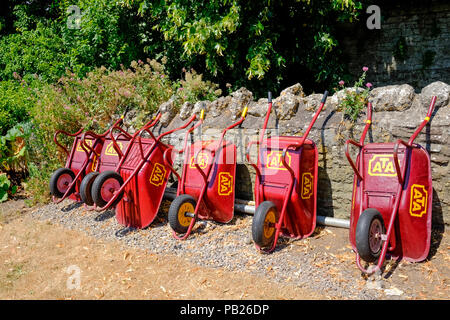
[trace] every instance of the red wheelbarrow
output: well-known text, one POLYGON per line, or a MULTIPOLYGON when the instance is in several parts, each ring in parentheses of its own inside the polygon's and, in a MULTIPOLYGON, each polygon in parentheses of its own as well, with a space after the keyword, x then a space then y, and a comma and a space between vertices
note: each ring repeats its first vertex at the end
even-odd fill
POLYGON ((93 136, 91 139, 85 139, 83 144, 83 128, 72 134, 62 130, 55 131, 53 141, 64 151, 67 156, 65 167, 57 169, 52 175, 50 179, 50 191, 54 203, 59 203, 68 197, 75 201, 80 201, 80 184, 82 180, 89 172, 94 171, 97 164, 98 154, 102 148, 107 134, 116 126, 120 125, 123 121, 123 115, 107 131, 102 134, 93 136), (70 153, 67 148, 60 144, 57 139, 59 134, 63 134, 67 136, 74 137, 74 139, 70 153), (90 150, 86 149, 87 146, 90 150))
POLYGON ((354 178, 349 236, 352 247, 356 254, 356 264, 364 274, 372 274, 380 269, 388 253, 393 259, 404 258, 409 261, 416 262, 424 260, 428 254, 430 246, 432 209, 432 182, 430 160, 429 154, 422 146, 413 143, 417 136, 429 121, 437 98, 433 97, 426 116, 422 123, 407 142, 400 139, 395 143, 371 143, 364 145, 365 136, 371 124, 372 110, 372 105, 368 103, 367 121, 359 143, 352 140, 346 142, 345 154, 355 174, 354 178), (349 149, 350 143, 360 149, 355 164, 350 156, 349 149), (374 265, 364 268, 361 263, 361 258, 368 263, 379 261, 374 265))
MULTIPOLYGON (((92 185, 91 195, 96 206, 95 211, 101 211, 116 206, 116 220, 124 226, 136 228, 144 228, 150 224, 157 215, 164 193, 170 171, 165 165, 163 157, 165 151, 174 147, 161 142, 162 138, 172 133, 186 128, 197 118, 194 114, 183 126, 163 133, 156 138, 147 126, 142 129, 132 137, 124 152, 119 152, 120 161, 115 169, 102 172, 97 176, 92 185), (148 133, 151 138, 141 138, 144 132, 148 133)), ((117 143, 112 135, 113 143, 117 143)))
POLYGON ((269 91, 267 115, 258 141, 251 141, 247 147, 246 156, 249 164, 253 166, 256 172, 255 191, 255 204, 256 208, 252 223, 252 237, 256 246, 260 251, 268 253, 275 249, 279 235, 300 239, 308 236, 314 231, 316 223, 316 214, 318 167, 318 152, 315 143, 307 137, 326 101, 329 92, 325 91, 320 106, 302 137, 288 136, 271 137, 263 139, 272 107, 271 93, 269 91), (250 158, 250 151, 253 144, 257 144, 259 147, 257 164, 253 163, 250 158))
MULTIPOLYGON (((110 130, 110 136, 105 137, 103 145, 99 153, 90 146, 86 138, 89 137, 95 139, 99 139, 100 137, 92 131, 88 131, 83 134, 81 141, 90 152, 95 155, 97 160, 92 172, 90 172, 82 179, 79 190, 80 196, 83 203, 87 206, 93 206, 94 202, 91 195, 93 182, 99 174, 101 172, 113 170, 117 167, 120 158, 128 145, 129 141, 133 140, 133 136, 128 133, 119 126, 115 125, 110 130), (113 139, 111 136, 115 130, 120 132, 113 139)), ((159 113, 141 129, 135 132, 134 136, 138 134, 144 128, 148 129, 153 127, 158 123, 162 113, 159 113)))
POLYGON ((169 224, 173 231, 173 235, 176 239, 183 240, 189 236, 197 219, 212 220, 222 223, 226 223, 232 220, 234 213, 235 187, 236 161, 236 145, 224 139, 226 132, 241 124, 245 119, 248 109, 245 107, 238 121, 223 130, 219 140, 198 141, 192 144, 185 153, 182 175, 175 174, 179 179, 176 198, 171 203, 168 214, 169 224))

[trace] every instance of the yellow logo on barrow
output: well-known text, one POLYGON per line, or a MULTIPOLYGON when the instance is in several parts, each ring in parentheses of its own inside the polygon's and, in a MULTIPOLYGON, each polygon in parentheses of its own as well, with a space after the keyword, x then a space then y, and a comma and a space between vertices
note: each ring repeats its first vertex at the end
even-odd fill
MULTIPOLYGON (((284 165, 281 158, 283 153, 282 151, 271 151, 267 156, 267 160, 266 167, 270 169, 281 170, 287 170, 287 169, 284 165)), ((286 155, 287 162, 290 167, 291 164, 291 156, 289 152, 287 152, 286 155)))
MULTIPOLYGON (((208 166, 209 160, 209 154, 206 152, 200 152, 197 157, 198 163, 197 162, 198 166, 202 169, 204 169, 208 166)), ((195 163, 195 156, 192 156, 191 158, 189 167, 192 168, 196 168, 195 163)))
POLYGON ((312 174, 308 172, 302 174, 302 190, 301 195, 302 199, 308 199, 312 196, 313 192, 314 179, 312 174))
POLYGON ((226 172, 220 172, 218 178, 218 191, 219 195, 224 196, 230 195, 232 193, 233 189, 233 177, 230 173, 226 172))
MULTIPOLYGON (((112 140, 107 146, 105 151, 105 155, 114 156, 119 156, 114 148, 112 140)), ((121 142, 117 142, 117 144, 121 151, 123 148, 123 144, 121 142)))
POLYGON ((394 165, 393 155, 387 154, 376 154, 378 155, 373 155, 373 156, 369 161, 369 165, 368 174, 372 176, 385 176, 387 177, 396 176, 396 173, 394 165))
POLYGON ((161 186, 164 182, 165 177, 167 172, 165 168, 162 164, 156 162, 153 168, 152 173, 150 176, 150 183, 158 187, 159 186, 161 186))
MULTIPOLYGON (((82 143, 81 139, 77 144, 76 151, 84 152, 84 151, 81 145, 82 143)), ((85 143, 91 147, 93 146, 93 140, 85 140, 85 143)), ((86 148, 87 151, 90 151, 88 150, 90 149, 86 148)))
POLYGON ((427 202, 428 194, 426 189, 425 186, 421 185, 413 184, 411 187, 410 211, 410 215, 413 216, 418 217, 422 217, 427 211, 427 202))

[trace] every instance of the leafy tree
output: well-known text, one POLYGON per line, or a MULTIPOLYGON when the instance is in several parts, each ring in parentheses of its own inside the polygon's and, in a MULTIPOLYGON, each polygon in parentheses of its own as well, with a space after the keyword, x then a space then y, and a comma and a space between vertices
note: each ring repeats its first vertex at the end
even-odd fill
POLYGON ((161 32, 168 47, 178 46, 182 51, 180 56, 169 56, 169 65, 173 64, 175 70, 183 67, 194 67, 222 84, 229 82, 236 87, 245 85, 257 93, 265 92, 268 88, 277 89, 298 81, 311 89, 322 89, 338 82, 339 75, 344 70, 340 61, 339 44, 335 34, 339 23, 353 21, 358 17, 362 4, 352 0, 318 0, 256 1, 226 0, 204 1, 170 0, 151 1, 145 0, 126 0, 130 7, 138 7, 139 13, 154 24, 153 28, 161 32))

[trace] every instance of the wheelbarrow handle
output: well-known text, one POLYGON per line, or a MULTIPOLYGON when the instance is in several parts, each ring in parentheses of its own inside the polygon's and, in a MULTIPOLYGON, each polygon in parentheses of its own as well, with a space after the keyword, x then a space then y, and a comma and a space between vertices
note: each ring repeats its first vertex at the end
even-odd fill
POLYGON ((194 157, 194 163, 193 163, 196 168, 200 173, 205 183, 207 183, 207 180, 208 176, 198 164, 198 156, 199 156, 201 152, 205 151, 205 150, 211 154, 211 157, 214 164, 215 151, 214 153, 210 150, 206 149, 206 146, 202 146, 197 152, 194 157))
MULTIPOLYGON (((255 169, 256 173, 260 178, 261 174, 261 173, 256 163, 255 163, 251 160, 250 151, 251 153, 251 148, 255 143, 258 147, 259 150, 259 147, 260 143, 261 142, 253 140, 255 141, 250 141, 247 147, 245 155, 248 163, 255 169)), ((259 151, 258 149, 258 153, 259 155, 259 151)))
POLYGON ((59 146, 66 154, 68 158, 70 156, 69 152, 66 147, 62 146, 57 139, 57 138, 59 134, 63 134, 69 136, 74 137, 80 134, 84 129, 85 128, 82 128, 75 133, 69 133, 63 130, 59 130, 55 132, 53 139, 56 145, 59 146))
MULTIPOLYGON (((168 160, 167 157, 170 152, 170 154, 174 151, 175 151, 180 154, 184 152, 182 150, 178 151, 171 148, 169 148, 165 150, 163 154, 163 160, 166 167, 168 167, 177 178, 180 182, 181 178, 180 175, 178 173, 172 165, 168 160)), ((171 158, 172 160, 172 157, 171 158)))
MULTIPOLYGON (((156 144, 159 148, 159 143, 164 136, 171 134, 174 132, 184 129, 190 125, 196 118, 197 117, 194 113, 189 119, 186 123, 179 127, 168 131, 159 135, 156 139, 153 133, 146 129, 145 130, 151 135, 154 140, 154 144, 156 144)), ((141 139, 142 134, 144 130, 142 130, 138 136, 138 141, 141 154, 143 159, 147 158, 144 154, 141 139)))
POLYGON ((346 141, 345 146, 345 154, 354 172, 358 177, 361 180, 363 180, 363 178, 352 159, 351 158, 349 151, 349 145, 351 144, 360 148, 360 150, 363 146, 364 145, 360 144, 353 140, 350 139, 346 141))
POLYGON ((321 103, 324 104, 325 104, 326 101, 329 93, 327 93, 329 92, 325 90, 325 91, 322 98, 321 103))
MULTIPOLYGON (((394 163, 398 180, 399 184, 403 186, 404 178, 404 174, 406 171, 405 169, 402 173, 400 166, 398 156, 398 151, 400 144, 404 145, 407 149, 413 146, 401 139, 398 139, 393 149, 393 155, 394 163)), ((405 161, 406 159, 407 154, 405 152, 405 161)), ((404 161, 404 165, 408 162, 404 161)))
POLYGON ((103 136, 97 134, 91 131, 87 131, 83 133, 80 142, 80 146, 86 154, 88 157, 89 155, 89 151, 93 153, 94 155, 98 157, 99 155, 94 149, 93 147, 86 142, 86 137, 89 136, 97 140, 98 139, 102 138, 103 136))
POLYGON ((436 96, 433 96, 429 106, 427 114, 421 124, 411 137, 408 142, 409 145, 412 145, 415 139, 421 131, 426 125, 430 120, 437 98, 436 96))
MULTIPOLYGON (((282 153, 281 160, 283 165, 289 172, 291 176, 292 181, 296 180, 295 179, 295 173, 293 169, 291 168, 290 164, 288 164, 286 160, 286 156, 288 152, 288 149, 292 149, 296 150, 302 147, 304 143, 304 141, 303 139, 301 143, 297 143, 291 144, 287 146, 284 148, 282 153)), ((297 189, 299 188, 298 184, 296 185, 297 189)))
POLYGON ((327 99, 328 93, 328 91, 325 91, 322 98, 320 105, 317 112, 315 114, 304 134, 302 138, 301 145, 303 144, 309 134, 309 133, 323 108, 327 99))
MULTIPOLYGON (((137 139, 142 159, 143 157, 144 159, 144 154, 141 141, 141 137, 144 131, 146 131, 151 135, 154 140, 156 140, 155 136, 153 134, 149 129, 155 126, 159 121, 161 117, 161 114, 158 110, 158 113, 140 129, 132 136, 129 136, 129 140, 134 140, 136 137, 137 139)), ((115 139, 112 136, 113 146, 114 148, 118 154, 120 159, 124 156, 118 145, 115 139)))
MULTIPOLYGON (((176 154, 182 154, 186 151, 187 147, 187 143, 190 132, 191 133, 198 127, 203 124, 203 123, 205 116, 205 110, 203 109, 202 108, 200 116, 200 120, 186 132, 184 140, 183 149, 179 150, 177 150, 174 148, 170 148, 165 151, 163 155, 163 159, 166 166, 172 171, 179 181, 183 180, 182 179, 181 177, 175 169, 168 160, 167 158, 168 152, 171 152, 171 155, 174 151, 176 154)), ((173 160, 172 155, 171 158, 173 160)))

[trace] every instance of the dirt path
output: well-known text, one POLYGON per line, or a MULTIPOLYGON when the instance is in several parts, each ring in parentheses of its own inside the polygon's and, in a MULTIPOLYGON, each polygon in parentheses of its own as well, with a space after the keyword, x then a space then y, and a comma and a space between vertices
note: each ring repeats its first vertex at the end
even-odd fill
POLYGON ((205 227, 198 227, 189 240, 181 242, 172 238, 164 213, 147 229, 135 231, 125 230, 115 222, 114 214, 89 212, 69 202, 29 209, 20 201, 11 201, 0 205, 0 299, 450 299, 450 231, 434 230, 432 238, 432 248, 428 259, 422 263, 388 262, 382 277, 368 280, 361 275, 354 262, 354 255, 348 242, 348 229, 317 227, 312 237, 299 241, 282 240, 279 244, 279 250, 269 255, 258 254, 248 237, 251 221, 251 216, 238 216, 228 225, 209 224, 205 227), (77 285, 76 271, 80 271, 80 287, 73 289, 69 288, 77 285))
POLYGON ((55 224, 38 221, 26 215, 0 227, 0 258, 3 262, 0 266, 0 299, 219 299, 319 299, 324 297, 318 294, 293 285, 278 284, 243 272, 232 272, 200 267, 181 258, 169 255, 152 254, 139 249, 125 248, 118 243, 104 242, 87 236, 80 232, 67 230, 55 224), (76 268, 68 269, 71 265, 80 269, 80 289, 69 289, 77 286, 76 268))

